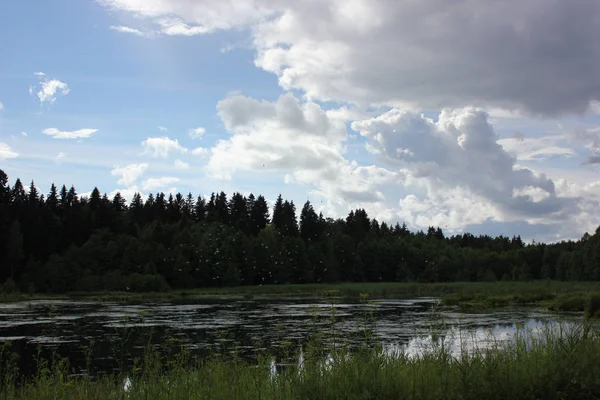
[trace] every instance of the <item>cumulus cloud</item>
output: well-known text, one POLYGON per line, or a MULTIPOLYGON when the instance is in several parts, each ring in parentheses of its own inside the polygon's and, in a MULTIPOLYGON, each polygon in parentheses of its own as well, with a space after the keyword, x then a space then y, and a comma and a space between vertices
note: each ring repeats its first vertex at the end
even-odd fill
POLYGON ((180 179, 176 177, 158 177, 156 178, 148 178, 142 182, 142 189, 149 191, 163 188, 167 188, 170 184, 171 185, 180 181, 180 179))
POLYGON ((87 138, 91 137, 94 133, 98 131, 98 129, 94 129, 86 128, 73 131, 61 131, 56 128, 48 128, 43 130, 43 134, 50 136, 55 139, 78 139, 87 138))
POLYGON ((197 128, 190 129, 188 133, 189 133, 190 137, 194 138, 198 138, 202 137, 205 133, 205 128, 201 127, 197 127, 197 128))
POLYGON ((149 154, 155 157, 159 157, 166 158, 173 152, 187 153, 187 149, 183 147, 179 144, 177 139, 172 140, 166 136, 164 137, 155 137, 151 138, 149 137, 141 143, 144 150, 143 154, 149 154))
POLYGON ((23 131, 19 133, 21 134, 21 135, 25 137, 26 137, 29 135, 25 132, 23 131))
POLYGON ((217 7, 213 1, 156 0, 151 3, 141 0, 100 0, 101 4, 114 9, 132 13, 137 17, 148 20, 172 34, 186 35, 252 26, 251 32, 256 54, 255 65, 277 75, 282 88, 302 90, 309 99, 397 105, 407 103, 426 109, 456 108, 471 105, 524 111, 545 116, 588 111, 591 104, 600 100, 600 55, 595 40, 600 34, 600 3, 592 1, 568 2, 561 0, 513 0, 498 2, 476 2, 469 0, 456 0, 450 4, 445 0, 409 1, 383 0, 330 0, 323 2, 292 2, 280 0, 223 1, 217 7))
POLYGON ((205 148, 202 147, 198 147, 192 150, 192 154, 198 156, 205 156, 209 154, 209 150, 205 148))
POLYGON ((3 106, 2 102, 0 102, 0 110, 1 112, 4 108, 4 104, 3 106))
MULTIPOLYGON (((376 118, 352 122, 352 128, 358 131, 380 150, 390 164, 409 171, 412 178, 424 182, 427 188, 427 196, 421 200, 425 203, 434 203, 436 196, 446 196, 448 192, 460 188, 462 198, 474 198, 488 204, 484 207, 491 211, 485 216, 499 221, 544 218, 551 220, 561 219, 578 208, 576 200, 558 196, 553 181, 544 175, 516 165, 516 161, 496 140, 496 135, 488 120, 487 112, 479 109, 468 108, 457 110, 442 110, 437 122, 423 116, 404 110, 394 109, 376 118)), ((414 213, 423 211, 415 207, 414 213)))
POLYGON ((55 158, 56 161, 60 161, 66 157, 66 153, 63 152, 59 152, 55 158))
POLYGON ((189 169, 189 164, 181 160, 178 159, 174 161, 174 167, 178 169, 183 169, 181 170, 189 169))
POLYGON ((168 130, 169 129, 163 126, 158 126, 157 128, 162 132, 167 132, 168 130))
POLYGON ((4 160, 7 159, 13 158, 17 158, 19 155, 17 152, 13 151, 11 147, 8 144, 0 142, 0 159, 4 160))
POLYGON ((56 79, 48 79, 46 75, 42 72, 37 72, 33 74, 38 77, 39 80, 38 84, 38 88, 34 87, 30 87, 29 92, 36 95, 39 100, 41 104, 47 103, 51 104, 55 102, 58 96, 62 96, 66 95, 71 91, 66 83, 56 79))
POLYGON ((118 166, 111 171, 111 175, 120 177, 117 183, 127 186, 132 186, 137 180, 148 168, 148 164, 144 163, 138 164, 132 164, 122 167, 118 166))
POLYGON ((344 211, 353 204, 381 202, 385 198, 377 186, 384 183, 390 183, 399 179, 400 174, 373 166, 361 166, 354 162, 349 162, 342 155, 343 141, 347 138, 344 119, 332 117, 315 103, 298 101, 292 94, 284 94, 275 102, 260 101, 240 95, 231 96, 218 103, 218 112, 226 127, 233 135, 229 140, 221 140, 212 148, 207 167, 209 174, 216 178, 231 179, 237 171, 270 172, 281 172, 283 182, 307 185, 316 187, 314 194, 329 200, 333 206, 342 206, 344 211))

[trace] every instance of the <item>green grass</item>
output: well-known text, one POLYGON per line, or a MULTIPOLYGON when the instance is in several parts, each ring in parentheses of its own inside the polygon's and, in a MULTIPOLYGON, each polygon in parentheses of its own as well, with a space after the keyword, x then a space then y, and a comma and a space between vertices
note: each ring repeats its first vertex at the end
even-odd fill
POLYGON ((55 363, 53 368, 43 364, 37 375, 21 382, 6 360, 1 366, 0 398, 25 400, 50 399, 228 399, 316 399, 512 399, 594 399, 600 397, 600 336, 588 326, 580 326, 570 330, 546 331, 541 340, 535 339, 528 332, 521 332, 514 343, 455 357, 441 346, 415 357, 385 353, 380 346, 366 347, 350 353, 345 347, 336 350, 326 349, 318 346, 305 348, 303 366, 299 367, 297 354, 290 353, 287 357, 288 367, 271 376, 270 357, 264 357, 254 364, 235 357, 214 356, 209 359, 193 362, 184 351, 163 360, 150 351, 130 373, 131 387, 126 391, 123 384, 125 375, 103 376, 95 379, 70 375, 66 363, 55 363), (329 364, 323 362, 323 352, 327 350, 331 357, 329 364))

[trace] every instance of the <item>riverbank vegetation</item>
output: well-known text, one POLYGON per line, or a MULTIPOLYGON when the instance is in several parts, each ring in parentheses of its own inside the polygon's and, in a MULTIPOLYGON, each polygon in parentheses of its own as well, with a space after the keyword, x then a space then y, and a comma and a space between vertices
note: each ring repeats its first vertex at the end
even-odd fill
POLYGON ((316 213, 308 200, 297 216, 296 205, 279 197, 271 212, 264 197, 235 193, 229 198, 223 191, 206 196, 151 194, 144 200, 138 193, 128 205, 118 192, 111 199, 96 188, 87 196, 79 196, 74 188, 52 186, 45 196, 32 182, 27 191, 19 179, 11 186, 5 173, 0 170, 0 284, 3 293, 53 293, 105 291, 152 292, 245 286, 350 282, 416 282, 420 283, 554 280, 565 281, 600 281, 600 259, 596 255, 600 246, 600 233, 584 234, 581 240, 549 244, 537 243, 525 244, 519 236, 505 237, 475 236, 467 233, 447 236, 440 227, 430 227, 427 231, 410 232, 405 225, 392 225, 370 218, 364 209, 352 210, 345 219, 332 219, 316 213))
POLYGON ((0 399, 60 399, 270 399, 536 399, 591 399, 600 397, 600 335, 589 326, 576 326, 568 329, 546 329, 540 336, 526 331, 518 331, 513 341, 498 343, 487 349, 463 349, 460 354, 452 354, 440 337, 430 349, 417 354, 386 351, 377 344, 350 350, 344 346, 333 348, 318 341, 305 346, 301 353, 289 351, 279 358, 279 366, 275 366, 273 357, 259 356, 257 362, 250 362, 224 352, 202 360, 193 360, 184 348, 174 352, 168 343, 161 347, 163 353, 149 349, 129 372, 94 376, 85 371, 70 371, 67 360, 55 360, 52 364, 38 360, 39 370, 33 377, 23 378, 17 375, 6 347, 2 348, 0 399))
POLYGON ((439 298, 443 306, 476 307, 494 308, 508 306, 538 306, 561 312, 585 312, 587 316, 598 317, 600 308, 600 282, 568 282, 547 280, 545 281, 519 282, 508 281, 484 282, 410 283, 406 282, 296 284, 200 288, 172 290, 165 292, 125 292, 121 291, 71 292, 62 294, 26 293, 0 293, 0 301, 9 302, 18 301, 53 300, 119 301, 129 303, 141 303, 151 301, 172 301, 176 302, 244 300, 264 301, 280 297, 297 297, 345 299, 349 301, 360 299, 361 295, 371 299, 431 297, 439 298))

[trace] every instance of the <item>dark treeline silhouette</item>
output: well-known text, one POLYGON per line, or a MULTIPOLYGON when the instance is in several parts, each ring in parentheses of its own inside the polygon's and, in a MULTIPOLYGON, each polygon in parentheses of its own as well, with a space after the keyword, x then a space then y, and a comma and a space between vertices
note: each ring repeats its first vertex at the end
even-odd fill
POLYGON ((89 197, 79 197, 74 187, 51 187, 48 194, 41 194, 32 181, 27 191, 18 178, 11 188, 6 174, 0 169, 0 282, 4 291, 55 292, 103 290, 158 291, 179 288, 318 282, 408 281, 431 282, 550 279, 567 280, 600 280, 600 256, 599 229, 592 237, 586 233, 581 240, 550 244, 536 243, 525 245, 519 236, 505 237, 475 236, 467 233, 446 237, 440 228, 431 227, 426 231, 410 232, 405 224, 392 226, 369 218, 364 208, 351 211, 346 219, 332 219, 316 213, 308 200, 297 217, 296 205, 279 196, 271 213, 263 196, 233 194, 230 198, 223 192, 213 193, 207 202, 202 196, 150 194, 145 202, 137 193, 129 205, 118 192, 112 199, 95 188, 89 197))

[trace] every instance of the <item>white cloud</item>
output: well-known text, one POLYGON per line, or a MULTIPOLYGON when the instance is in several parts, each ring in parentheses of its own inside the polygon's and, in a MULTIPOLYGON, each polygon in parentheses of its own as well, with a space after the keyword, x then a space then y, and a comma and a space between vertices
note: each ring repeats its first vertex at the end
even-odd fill
POLYGON ((501 110, 523 110, 534 114, 551 115, 586 112, 592 103, 600 100, 600 76, 596 72, 600 67, 600 53, 588 50, 596 48, 595 38, 600 36, 600 3, 591 1, 567 2, 560 0, 513 0, 498 2, 455 0, 449 7, 446 0, 410 1, 382 0, 339 0, 292 2, 281 0, 256 0, 215 2, 206 0, 189 1, 154 0, 150 3, 143 0, 99 0, 104 5, 149 21, 168 34, 189 35, 251 26, 253 44, 257 52, 255 65, 277 75, 282 88, 302 90, 309 99, 395 105, 408 103, 426 109, 440 109, 446 107, 462 107, 474 104, 501 110))
POLYGON ((333 118, 318 105, 311 102, 300 103, 292 94, 285 94, 274 102, 260 101, 240 95, 231 96, 219 102, 217 108, 226 128, 233 134, 229 140, 221 140, 213 147, 206 169, 213 178, 229 180, 238 172, 267 173, 280 173, 283 182, 315 187, 313 194, 327 200, 330 209, 336 212, 366 203, 372 204, 385 200, 377 185, 397 182, 402 174, 374 166, 360 166, 356 163, 347 161, 342 155, 343 143, 347 136, 344 118, 333 118))
POLYGON ((376 147, 369 143, 365 143, 365 149, 368 153, 376 155, 377 154, 381 154, 380 150, 376 148, 376 147))
POLYGON ((59 152, 55 158, 56 161, 59 161, 65 158, 66 157, 66 153, 62 152, 59 152))
POLYGON ((81 129, 74 131, 61 131, 56 128, 48 128, 43 130, 44 134, 52 137, 55 139, 76 139, 87 138, 91 137, 94 133, 98 131, 98 129, 91 129, 87 128, 81 129))
POLYGON ((577 154, 571 147, 567 147, 567 139, 565 135, 552 135, 534 138, 525 138, 522 133, 516 132, 516 137, 498 140, 498 143, 508 152, 516 156, 518 161, 542 161, 552 157, 562 156, 563 157, 571 157, 577 154))
MULTIPOLYGON (((412 112, 394 109, 376 118, 352 122, 352 128, 358 131, 380 150, 389 164, 410 171, 406 174, 426 185, 426 195, 419 200, 433 205, 453 190, 461 190, 455 196, 471 203, 476 202, 486 204, 487 214, 480 214, 481 218, 497 221, 536 220, 543 218, 550 222, 564 219, 569 215, 577 212, 578 205, 576 199, 558 197, 553 181, 544 175, 516 165, 515 159, 498 144, 494 130, 488 122, 488 114, 481 110, 469 108, 460 110, 442 110, 437 122, 412 112)), ((423 211, 415 207, 411 212, 418 214, 423 211)), ((443 200, 440 206, 441 210, 447 200, 443 200)), ((463 227, 469 223, 464 219, 463 227)))
POLYGON ((0 142, 0 159, 5 160, 5 159, 16 158, 20 155, 19 154, 11 149, 11 148, 8 144, 0 142))
POLYGON ((173 35, 192 36, 204 34, 209 32, 209 29, 204 26, 199 25, 191 26, 187 24, 179 18, 164 17, 156 21, 161 27, 160 31, 166 35, 173 35))
POLYGON ((100 4, 112 9, 127 11, 132 13, 139 17, 146 17, 151 19, 165 34, 184 35, 208 33, 217 30, 229 29, 248 25, 262 19, 277 10, 261 1, 248 1, 226 0, 217 3, 209 0, 183 1, 155 0, 149 3, 145 0, 98 0, 100 4))
POLYGON ((231 139, 219 141, 212 151, 208 166, 210 173, 221 178, 229 179, 238 170, 287 170, 296 168, 309 169, 319 169, 331 163, 344 162, 339 152, 341 147, 340 142, 346 135, 344 123, 335 123, 328 118, 326 113, 315 103, 300 104, 292 94, 284 94, 275 102, 260 101, 240 95, 229 97, 219 102, 217 106, 218 112, 227 129, 234 134, 231 139))
POLYGON ((179 144, 177 139, 173 140, 166 136, 164 137, 157 137, 151 138, 149 137, 141 143, 141 144, 144 149, 144 154, 149 154, 155 157, 167 158, 171 152, 177 152, 186 153, 187 149, 183 147, 179 144))
MULTIPOLYGON (((160 177, 156 178, 149 178, 142 182, 142 189, 149 191, 168 187, 168 186, 180 181, 180 179, 176 177, 160 177)), ((171 190, 176 191, 176 189, 174 188, 171 190)))
POLYGON ((21 135, 25 137, 26 137, 29 135, 25 132, 23 131, 19 133, 21 134, 21 135))
POLYGON ((419 229, 425 229, 430 226, 440 226, 444 231, 455 232, 462 231, 466 226, 480 224, 500 216, 500 212, 491 202, 466 190, 457 187, 440 192, 431 191, 422 197, 411 194, 399 200, 396 213, 396 217, 406 222, 409 226, 419 229))
POLYGON ((189 133, 190 137, 194 138, 198 138, 202 137, 205 133, 205 128, 201 127, 197 127, 199 128, 194 128, 189 130, 189 133))
POLYGON ((192 152, 193 155, 201 156, 205 156, 208 155, 209 151, 205 148, 201 147, 198 147, 192 150, 192 152))
POLYGON ((162 132, 167 132, 168 130, 169 129, 163 126, 158 126, 158 129, 162 132))
MULTIPOLYGON (((67 84, 63 82, 56 79, 48 79, 45 73, 39 72, 34 73, 39 79, 39 89, 36 94, 41 104, 48 103, 53 104, 56 100, 57 96, 61 95, 63 96, 69 93, 70 90, 67 84)), ((29 87, 29 93, 32 94, 37 90, 33 87, 29 87)))
POLYGON ((183 169, 181 170, 189 169, 189 164, 179 159, 178 159, 174 161, 174 167, 178 169, 183 169))
POLYGON ((137 29, 125 26, 110 26, 109 29, 124 33, 129 33, 140 37, 151 36, 147 33, 145 33, 137 29))
POLYGON ((530 186, 526 186, 519 188, 513 188, 513 197, 525 197, 529 198, 532 202, 537 203, 549 198, 551 194, 545 190, 538 187, 530 186))
POLYGON ((4 108, 4 104, 3 106, 2 102, 0 102, 0 110, 1 112, 4 108))
POLYGON ((121 176, 117 183, 128 187, 133 185, 142 174, 146 171, 148 167, 148 163, 141 163, 139 164, 131 164, 123 167, 119 166, 110 171, 112 176, 121 176))
POLYGON ((136 193, 140 193, 141 197, 145 198, 144 194, 139 190, 137 186, 136 187, 135 185, 127 188, 116 189, 110 192, 108 195, 110 199, 114 198, 114 196, 118 193, 129 203, 132 201, 133 197, 136 193))

